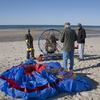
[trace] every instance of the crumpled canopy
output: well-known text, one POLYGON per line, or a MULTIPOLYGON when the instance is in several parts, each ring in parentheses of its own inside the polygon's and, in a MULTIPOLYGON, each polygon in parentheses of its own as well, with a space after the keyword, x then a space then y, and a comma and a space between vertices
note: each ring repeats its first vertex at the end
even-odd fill
POLYGON ((37 100, 38 99, 45 99, 56 95, 62 92, 70 92, 68 93, 77 92, 86 91, 91 89, 92 87, 91 80, 90 82, 89 78, 78 75, 72 72, 68 72, 64 70, 63 71, 59 62, 53 62, 42 64, 37 64, 35 61, 29 60, 17 66, 12 67, 11 69, 7 70, 0 75, 0 90, 11 96, 15 98, 19 98, 28 99, 32 98, 37 100), (56 73, 55 71, 53 72, 55 73, 49 72, 54 70, 56 70, 56 73))

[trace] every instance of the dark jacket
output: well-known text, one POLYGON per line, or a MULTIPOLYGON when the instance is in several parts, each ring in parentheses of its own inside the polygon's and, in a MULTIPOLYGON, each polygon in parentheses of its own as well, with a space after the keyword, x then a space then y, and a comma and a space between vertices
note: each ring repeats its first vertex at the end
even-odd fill
POLYGON ((25 39, 28 41, 26 43, 28 48, 33 48, 33 38, 30 33, 29 33, 25 35, 25 39))
POLYGON ((58 40, 55 36, 55 35, 52 34, 50 37, 50 39, 49 39, 51 42, 52 43, 55 45, 56 45, 58 40))
POLYGON ((74 43, 77 39, 77 36, 75 31, 69 28, 66 28, 63 32, 61 37, 61 41, 63 44, 63 48, 65 51, 69 51, 74 50, 74 43))
POLYGON ((86 34, 85 29, 81 28, 78 30, 77 38, 77 42, 80 43, 85 43, 86 34))

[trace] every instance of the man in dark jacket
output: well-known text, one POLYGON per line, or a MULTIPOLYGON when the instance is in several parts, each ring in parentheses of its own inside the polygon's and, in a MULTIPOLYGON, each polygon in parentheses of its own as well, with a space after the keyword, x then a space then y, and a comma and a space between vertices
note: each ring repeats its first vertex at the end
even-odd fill
POLYGON ((82 60, 84 60, 84 47, 86 35, 85 29, 83 28, 81 24, 78 24, 78 33, 77 37, 78 49, 79 57, 79 61, 82 60))
POLYGON ((30 58, 34 59, 34 53, 33 42, 33 38, 30 32, 30 29, 28 29, 28 32, 25 36, 27 47, 27 59, 31 59, 30 58))
POLYGON ((66 68, 69 70, 73 70, 74 62, 74 43, 77 39, 77 36, 75 31, 71 29, 70 23, 65 23, 64 30, 61 37, 61 41, 63 44, 63 56, 64 66, 65 70, 66 68), (70 67, 68 68, 67 64, 68 58, 70 61, 70 67))

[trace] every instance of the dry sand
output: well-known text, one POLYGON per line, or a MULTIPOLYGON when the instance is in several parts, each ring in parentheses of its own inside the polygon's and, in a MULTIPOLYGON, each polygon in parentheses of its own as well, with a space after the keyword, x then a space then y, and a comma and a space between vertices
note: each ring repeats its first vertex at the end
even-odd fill
MULTIPOLYGON (((95 81, 96 81, 98 85, 90 91, 82 92, 71 95, 67 93, 63 94, 60 94, 60 95, 53 98, 48 99, 51 100, 100 100, 100 36, 95 37, 91 36, 93 37, 89 36, 92 38, 88 38, 86 39, 85 52, 85 61, 84 61, 79 62, 75 56, 75 64, 74 71, 78 73, 85 73, 89 77, 95 81)), ((7 36, 8 30, 0 30, 0 73, 1 73, 7 69, 12 67, 12 66, 20 64, 22 61, 26 60, 26 45, 24 39, 24 34, 28 31, 26 30, 20 30, 16 33, 16 30, 12 30, 9 32, 9 36, 8 34, 7 36), (15 42, 15 37, 19 37, 19 36, 21 37, 18 42, 18 38, 15 42), (14 33, 15 31, 15 34, 12 33, 14 33), (20 33, 18 32, 20 31, 20 33)), ((38 48, 38 40, 35 40, 34 43, 35 51, 35 55, 37 55, 41 53, 39 49, 38 48)), ((0 100, 11 100, 11 97, 3 95, 5 94, 1 92, 0 93, 0 100)), ((33 30, 31 31, 34 32, 33 36, 36 37, 34 36, 38 37, 38 36, 41 32, 42 31, 33 30)), ((77 50, 75 50, 76 55, 77 54, 77 50)))

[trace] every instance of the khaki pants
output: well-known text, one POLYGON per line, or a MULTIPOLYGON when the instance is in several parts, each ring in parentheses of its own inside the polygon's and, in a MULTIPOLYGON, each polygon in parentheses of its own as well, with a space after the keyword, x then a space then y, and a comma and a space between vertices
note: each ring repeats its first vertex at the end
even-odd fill
POLYGON ((78 45, 78 49, 79 59, 84 59, 84 43, 79 43, 78 45))

